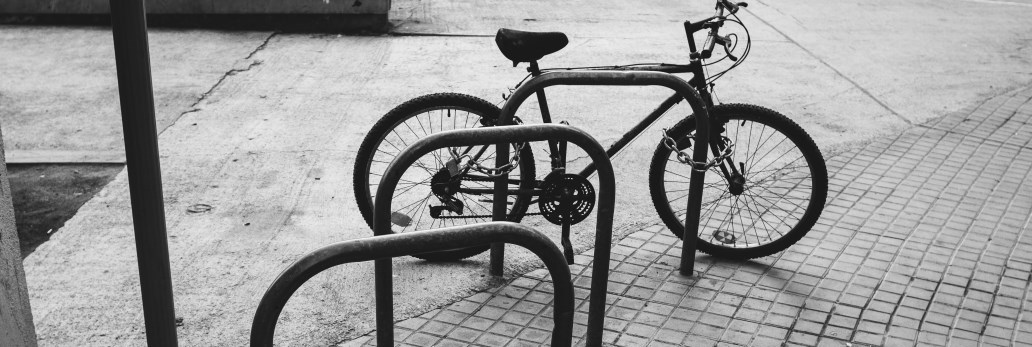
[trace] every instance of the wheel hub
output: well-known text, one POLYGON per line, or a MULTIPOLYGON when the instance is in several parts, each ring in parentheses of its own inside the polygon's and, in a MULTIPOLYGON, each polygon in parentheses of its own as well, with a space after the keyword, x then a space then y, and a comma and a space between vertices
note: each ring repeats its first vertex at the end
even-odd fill
POLYGON ((737 196, 742 194, 744 192, 746 180, 742 174, 738 173, 734 173, 731 177, 729 183, 729 192, 733 195, 737 196))
POLYGON ((453 195, 458 192, 461 185, 461 180, 457 177, 453 177, 448 169, 440 169, 431 179, 431 191, 443 205, 439 206, 429 206, 431 217, 436 218, 440 218, 443 211, 449 211, 454 214, 463 215, 464 204, 453 195))
POLYGON ((433 194, 439 197, 446 196, 450 197, 460 190, 461 180, 457 177, 453 178, 451 175, 449 170, 445 169, 440 169, 431 179, 431 190, 433 194))

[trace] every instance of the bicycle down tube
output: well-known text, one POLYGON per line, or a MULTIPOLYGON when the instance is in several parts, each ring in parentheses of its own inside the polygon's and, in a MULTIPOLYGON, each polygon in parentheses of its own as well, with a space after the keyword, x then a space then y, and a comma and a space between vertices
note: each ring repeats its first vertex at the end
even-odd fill
MULTIPOLYGON (((675 94, 663 101, 660 105, 641 121, 632 128, 606 150, 607 157, 612 158, 624 148, 628 144, 636 138, 675 105, 685 98, 677 94, 675 94)), ((595 173, 596 168, 594 163, 590 163, 578 173, 584 177, 589 177, 595 173)))
MULTIPOLYGON (((660 72, 672 74, 677 73, 692 73, 693 77, 687 81, 698 93, 707 109, 714 106, 712 99, 707 87, 701 62, 696 60, 687 65, 675 64, 665 64, 638 66, 622 66, 613 71, 643 71, 660 72)), ((676 93, 666 99, 648 115, 623 135, 607 149, 607 155, 612 158, 674 106, 685 98, 676 93)), ((582 176, 588 177, 595 173, 594 163, 590 163, 578 173, 582 176)), ((551 122, 543 117, 543 122, 551 122)), ((542 102, 541 96, 538 103, 542 102)), ((547 110, 543 106, 541 110, 547 110)), ((543 88, 539 93, 543 93, 543 88)))
MULTIPOLYGON (((529 96, 549 86, 564 85, 660 86, 671 89, 688 102, 696 118, 696 143, 709 143, 710 122, 706 105, 696 90, 686 81, 672 74, 652 71, 624 71, 591 70, 587 71, 559 71, 543 73, 533 77, 514 91, 503 105, 498 120, 498 126, 512 125, 515 112, 529 96)), ((705 170, 692 170, 689 187, 686 218, 680 267, 679 272, 684 275, 692 275, 700 217, 705 170)), ((494 201, 506 201, 508 176, 507 172, 495 179, 495 187, 494 201)), ((509 142, 497 142, 496 147, 496 164, 500 166, 505 165, 509 159, 509 142)), ((692 160, 698 163, 707 161, 707 146, 694 146, 692 160)), ((506 204, 494 204, 494 217, 505 219, 506 204)), ((492 257, 501 252, 498 247, 492 246, 492 257)))

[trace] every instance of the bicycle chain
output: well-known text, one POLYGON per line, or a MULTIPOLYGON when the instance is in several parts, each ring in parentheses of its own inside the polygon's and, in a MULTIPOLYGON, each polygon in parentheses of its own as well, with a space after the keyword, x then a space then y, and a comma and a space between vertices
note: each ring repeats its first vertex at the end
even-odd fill
MULTIPOLYGON (((691 166, 693 171, 703 172, 717 165, 725 160, 733 154, 734 145, 727 137, 722 137, 725 147, 723 153, 706 162, 701 162, 693 161, 690 155, 683 151, 677 149, 676 141, 668 135, 668 129, 663 128, 662 133, 663 138, 662 142, 665 147, 676 153, 678 161, 684 164, 691 166)), ((687 137, 694 141, 694 136, 689 136, 687 137)))
MULTIPOLYGON (((456 171, 463 172, 472 169, 489 177, 494 178, 511 173, 517 167, 521 157, 520 157, 522 150, 526 147, 527 143, 522 141, 515 150, 515 152, 508 163, 499 167, 487 167, 480 164, 480 162, 474 160, 469 154, 459 155, 455 148, 448 148, 454 160, 461 162, 465 157, 466 161, 461 170, 456 171)), ((523 123, 521 119, 517 117, 513 117, 513 121, 514 125, 522 125, 523 123)))
MULTIPOLYGON (((435 219, 457 219, 480 218, 493 218, 493 215, 464 215, 460 216, 441 216, 435 219)), ((540 212, 535 212, 531 213, 524 213, 523 216, 538 216, 543 214, 540 212)))

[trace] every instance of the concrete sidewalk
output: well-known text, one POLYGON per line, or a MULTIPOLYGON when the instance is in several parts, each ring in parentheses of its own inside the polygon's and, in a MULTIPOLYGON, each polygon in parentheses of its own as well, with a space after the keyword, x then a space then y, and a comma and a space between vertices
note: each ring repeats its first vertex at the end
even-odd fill
MULTIPOLYGON (((898 135, 880 138, 868 145, 829 158, 830 197, 821 221, 803 240, 777 256, 740 263, 699 256, 693 277, 679 275, 680 242, 659 224, 628 236, 613 247, 603 342, 619 346, 1011 346, 1032 344, 1032 173, 1032 87, 1027 87, 943 118, 932 120, 898 135)), ((536 346, 549 342, 552 326, 552 289, 548 272, 542 269, 444 307, 396 323, 395 340, 411 346, 536 346)), ((576 300, 575 341, 580 341, 586 331, 591 272, 591 253, 583 253, 573 268, 576 300)), ((375 344, 373 333, 346 345, 375 344)))
MULTIPOLYGON (((635 4, 619 1, 540 2, 395 1, 391 17, 400 20, 395 34, 384 36, 299 35, 158 30, 151 33, 164 187, 177 315, 184 319, 179 332, 182 345, 244 345, 259 298, 281 269, 305 253, 328 243, 371 235, 355 209, 350 174, 355 149, 373 123, 396 104, 428 92, 453 91, 476 95, 494 102, 524 75, 497 52, 491 36, 498 27, 567 31, 573 44, 541 62, 546 67, 685 60, 681 21, 710 15, 712 1, 664 1, 635 4), (208 213, 189 212, 195 203, 214 206, 208 213)), ((1027 31, 1032 8, 1010 1, 834 1, 817 6, 803 1, 754 1, 742 16, 753 34, 754 46, 748 61, 716 86, 722 101, 752 103, 777 109, 802 125, 841 169, 851 162, 841 159, 870 142, 879 143, 913 127, 1032 81, 1032 32, 1027 31)), ((124 172, 24 261, 41 345, 141 345, 143 331, 127 181, 124 172)), ((121 149, 109 31, 95 28, 0 27, 1 112, 8 149, 118 153, 121 149)), ((301 288, 287 309, 304 314, 280 321, 279 337, 302 344, 333 344, 363 336, 373 329, 371 263, 335 269, 301 288)), ((397 318, 416 317, 479 293, 513 278, 494 279, 484 274, 485 255, 458 264, 429 264, 409 259, 397 259, 397 318)), ((606 145, 623 133, 628 115, 644 114, 668 95, 653 89, 566 88, 549 92, 554 116, 587 130, 606 145)), ((657 140, 651 135, 631 145, 615 163, 620 190, 614 235, 642 241, 658 220, 649 203, 644 169, 657 140)), ((732 268, 747 267, 768 281, 783 270, 713 262, 700 257, 703 277, 684 286, 724 286, 732 268)), ((831 194, 857 194, 853 187, 889 194, 875 185, 882 173, 873 171, 868 178, 836 181, 831 194)), ((511 252, 506 273, 519 274, 534 269, 530 253, 511 252)), ((801 263, 807 257, 838 258, 814 253, 803 244, 769 264, 801 263)), ((586 251, 594 237, 591 222, 575 226, 574 247, 586 251)), ((846 244, 827 221, 803 243, 831 239, 846 244)), ((885 220, 862 215, 841 219, 857 227, 885 220)), ((559 229, 532 219, 529 224, 558 239, 559 229)), ((659 126, 667 126, 686 112, 678 107, 659 126)), ((874 240, 862 234, 850 240, 869 241, 855 246, 868 250, 874 240)), ((826 271, 841 262, 816 263, 826 271)), ((846 213, 831 206, 828 216, 846 213)), ((673 245, 660 237, 653 244, 673 245)), ((531 120, 532 104, 522 118, 531 120)), ((633 253, 620 246, 623 257, 633 253)))

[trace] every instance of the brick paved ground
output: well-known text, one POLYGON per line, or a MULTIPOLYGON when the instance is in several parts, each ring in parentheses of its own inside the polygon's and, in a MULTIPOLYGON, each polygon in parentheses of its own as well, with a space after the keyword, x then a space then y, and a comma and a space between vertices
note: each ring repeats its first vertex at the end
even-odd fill
MULTIPOLYGON (((620 346, 710 345, 897 346, 925 345, 994 346, 1032 345, 1032 296, 1028 296, 1032 257, 1032 187, 1032 87, 997 97, 958 113, 921 125, 897 136, 883 138, 857 150, 828 158, 830 181, 829 203, 818 225, 800 242, 781 254, 749 262, 730 262, 699 256, 694 277, 681 277, 676 271, 681 244, 658 225, 633 234, 613 246, 605 342, 620 346)), ((552 286, 544 269, 523 276, 502 287, 490 290, 397 324, 396 340, 411 345, 534 346, 550 341, 552 286)), ((573 266, 578 297, 575 336, 584 336, 591 267, 573 266)), ((350 343, 371 343, 372 333, 350 343)), ((578 263, 587 263, 592 258, 587 254, 578 256, 578 263)))

